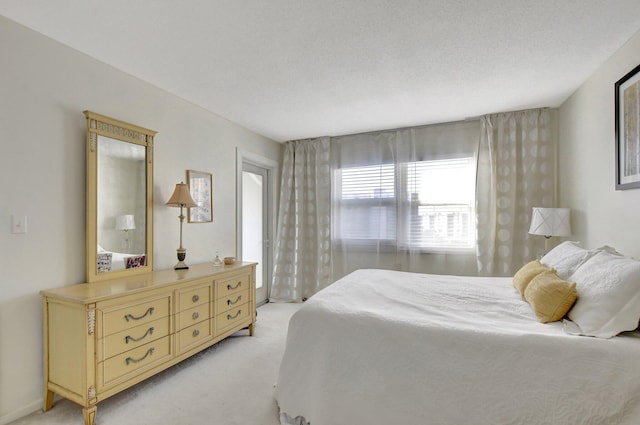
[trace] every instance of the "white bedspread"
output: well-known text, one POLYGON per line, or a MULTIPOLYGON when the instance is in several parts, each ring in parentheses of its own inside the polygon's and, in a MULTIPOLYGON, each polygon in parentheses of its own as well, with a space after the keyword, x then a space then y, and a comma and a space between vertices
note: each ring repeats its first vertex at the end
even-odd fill
POLYGON ((282 424, 341 425, 454 424, 550 424, 640 424, 640 337, 637 332, 624 334, 609 340, 567 335, 560 323, 540 324, 528 304, 521 299, 510 278, 475 278, 418 274, 378 270, 359 270, 345 277, 313 297, 292 317, 276 389, 282 424))

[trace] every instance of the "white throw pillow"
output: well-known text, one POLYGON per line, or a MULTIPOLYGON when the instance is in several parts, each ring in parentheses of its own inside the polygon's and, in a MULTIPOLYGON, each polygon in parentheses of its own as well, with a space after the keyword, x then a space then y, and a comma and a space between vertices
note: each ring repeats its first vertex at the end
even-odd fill
POLYGON ((575 242, 565 241, 554 248, 544 255, 540 261, 543 265, 556 270, 556 274, 563 280, 567 280, 578 268, 582 264, 593 255, 594 255, 596 251, 587 250, 579 246, 575 242))
POLYGON ((612 337, 623 331, 630 331, 637 328, 640 318, 640 261, 603 251, 599 251, 578 268, 569 280, 575 282, 578 294, 578 299, 568 315, 569 319, 576 324, 579 330, 567 323, 564 329, 569 333, 606 338, 612 337))

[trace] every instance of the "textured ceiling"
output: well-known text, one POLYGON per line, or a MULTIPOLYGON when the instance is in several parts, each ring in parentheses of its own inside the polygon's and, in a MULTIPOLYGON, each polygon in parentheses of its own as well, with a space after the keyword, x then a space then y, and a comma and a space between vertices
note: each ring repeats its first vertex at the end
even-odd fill
POLYGON ((280 141, 318 136, 343 134, 459 120, 488 113, 544 106, 558 107, 602 63, 640 29, 640 0, 450 0, 446 1, 424 0, 181 0, 1 0, 0 14, 265 136, 280 141))

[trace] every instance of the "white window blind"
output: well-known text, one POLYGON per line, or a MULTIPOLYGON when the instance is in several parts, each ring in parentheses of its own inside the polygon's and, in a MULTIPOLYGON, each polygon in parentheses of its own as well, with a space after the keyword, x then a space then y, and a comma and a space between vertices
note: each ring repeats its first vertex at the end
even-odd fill
POLYGON ((358 167, 354 167, 342 169, 342 178, 341 197, 343 200, 354 199, 374 199, 395 198, 395 170, 392 164, 377 165, 358 167))
POLYGON ((411 162, 398 165, 386 164, 351 167, 336 170, 339 209, 338 222, 334 229, 334 237, 345 243, 383 243, 411 249, 463 249, 473 247, 475 238, 474 214, 475 196, 475 160, 471 157, 451 159, 411 162))
POLYGON ((473 248, 475 240, 475 158, 457 158, 442 160, 414 162, 407 164, 407 188, 405 201, 409 203, 408 224, 404 233, 411 248, 473 248))
POLYGON ((337 171, 340 184, 339 195, 340 209, 338 232, 340 240, 349 240, 353 242, 378 240, 383 241, 395 241, 396 229, 396 213, 395 166, 391 164, 344 168, 337 171))

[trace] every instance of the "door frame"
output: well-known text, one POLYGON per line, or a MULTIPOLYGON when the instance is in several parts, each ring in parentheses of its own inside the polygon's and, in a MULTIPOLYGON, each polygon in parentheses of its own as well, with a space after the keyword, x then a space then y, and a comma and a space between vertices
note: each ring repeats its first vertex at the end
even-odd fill
POLYGON ((267 204, 265 208, 267 215, 267 233, 269 236, 269 242, 265 247, 263 244, 263 257, 265 253, 268 259, 267 264, 262 264, 263 269, 267 277, 266 282, 263 282, 267 289, 267 298, 265 302, 269 301, 274 264, 274 247, 276 212, 276 202, 275 198, 276 190, 276 178, 278 167, 278 162, 254 153, 237 148, 236 163, 236 257, 242 259, 242 181, 243 165, 245 163, 265 169, 268 177, 267 192, 267 204))

